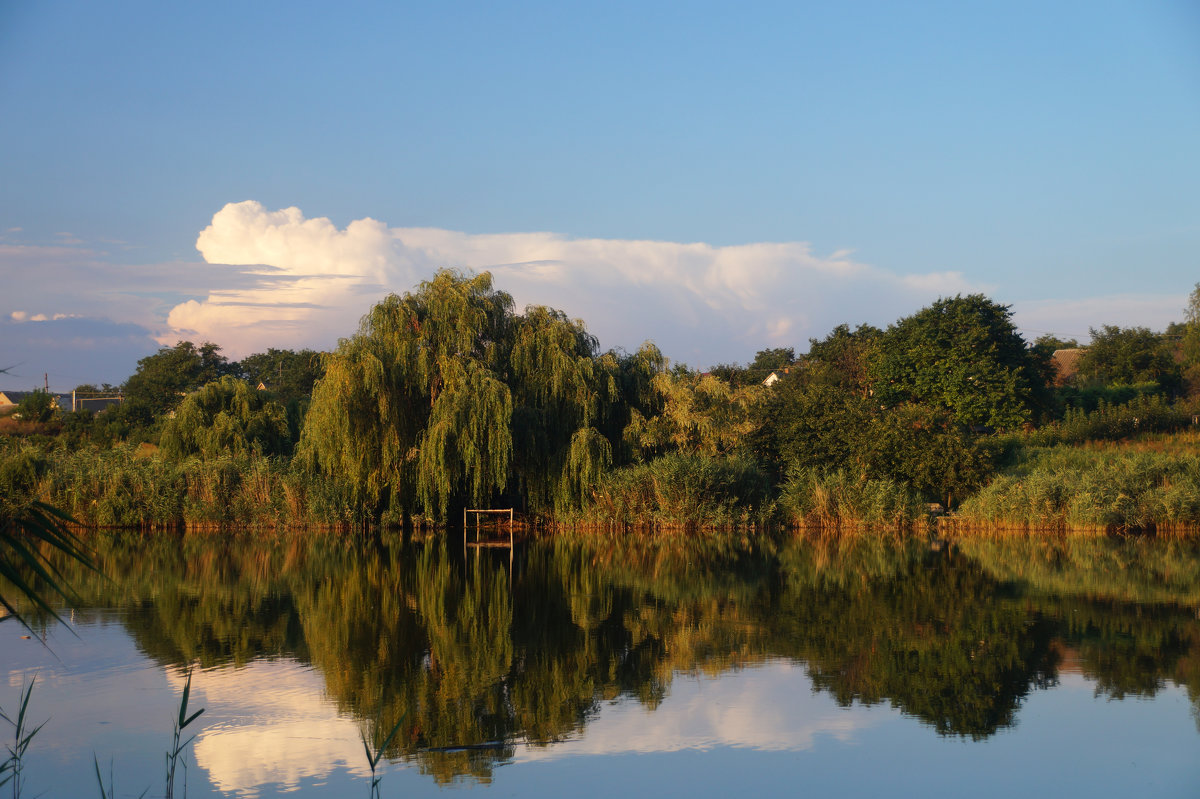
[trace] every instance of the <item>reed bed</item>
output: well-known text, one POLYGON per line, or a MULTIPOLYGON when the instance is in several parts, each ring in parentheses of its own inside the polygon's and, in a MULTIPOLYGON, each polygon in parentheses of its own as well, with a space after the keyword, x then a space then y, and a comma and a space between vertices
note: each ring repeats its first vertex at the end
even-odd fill
POLYGON ((737 457, 715 458, 675 453, 615 470, 603 476, 586 506, 576 514, 565 514, 558 520, 570 526, 607 528, 612 526, 692 529, 699 528, 732 529, 762 525, 769 521, 774 509, 770 478, 758 464, 751 460, 737 457))
POLYGON ((58 507, 87 527, 163 528, 282 527, 353 525, 367 522, 366 510, 355 503, 352 488, 336 480, 312 476, 287 460, 246 455, 201 459, 172 460, 142 453, 133 445, 119 445, 109 449, 87 448, 46 452, 23 446, 11 448, 0 455, 0 493, 10 501, 39 500, 58 507))
POLYGON ((908 485, 888 479, 871 479, 853 475, 842 470, 827 472, 811 469, 802 469, 791 473, 782 486, 778 502, 785 521, 794 527, 828 529, 847 527, 861 527, 902 529, 910 527, 927 516, 927 507, 918 493, 908 485))
POLYGON ((1139 451, 1125 448, 1080 448, 1063 446, 1030 450, 1019 462, 961 505, 952 528, 965 533, 981 527, 1006 527, 1018 530, 1064 530, 1101 532, 1139 530, 1163 533, 1190 533, 1200 527, 1200 457, 1192 451, 1170 452, 1139 451))

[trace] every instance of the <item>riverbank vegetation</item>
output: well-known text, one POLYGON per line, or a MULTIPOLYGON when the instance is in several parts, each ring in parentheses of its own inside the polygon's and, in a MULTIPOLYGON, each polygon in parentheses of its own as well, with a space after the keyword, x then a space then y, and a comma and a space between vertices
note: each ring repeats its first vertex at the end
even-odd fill
POLYGON ((1047 336, 1027 342, 1013 325, 1009 309, 979 294, 942 299, 886 328, 840 325, 798 357, 792 348, 763 349, 748 366, 724 364, 702 373, 670 362, 649 342, 636 352, 602 351, 583 323, 549 307, 531 306, 519 313, 490 277, 443 270, 408 294, 388 296, 365 315, 358 331, 327 353, 273 350, 230 363, 215 345, 183 342, 147 357, 119 390, 123 399, 100 412, 56 410, 35 393, 0 428, 0 511, 41 500, 61 508, 85 525, 147 527, 245 525, 276 528, 319 525, 438 524, 456 520, 466 507, 515 507, 530 523, 590 528, 759 528, 769 525, 865 525, 905 530, 923 524, 932 506, 956 512, 960 529, 997 524, 1029 529, 1191 529, 1200 526, 1200 465, 1193 446, 1200 414, 1200 285, 1192 295, 1184 320, 1163 333, 1101 325, 1085 349, 1047 336), (1076 352, 1070 368, 1054 353, 1076 352))

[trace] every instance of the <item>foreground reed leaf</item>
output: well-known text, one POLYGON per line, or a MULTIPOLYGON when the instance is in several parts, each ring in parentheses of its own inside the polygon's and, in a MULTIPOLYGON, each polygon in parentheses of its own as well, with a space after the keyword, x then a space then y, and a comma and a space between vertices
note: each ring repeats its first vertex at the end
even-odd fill
POLYGON ((4 762, 0 764, 0 775, 4 775, 0 782, 0 787, 12 782, 14 799, 21 796, 23 763, 27 751, 34 738, 45 725, 46 721, 31 730, 27 730, 27 714, 33 688, 36 681, 36 675, 22 691, 17 715, 15 721, 0 709, 0 718, 14 726, 14 743, 8 747, 8 756, 4 762))
MULTIPOLYGON (((369 792, 369 796, 373 799, 380 796, 380 784, 383 776, 376 776, 377 767, 386 751, 399 731, 406 714, 402 713, 381 744, 373 752, 365 733, 360 732, 365 752, 371 771, 371 780, 369 792)), ((375 726, 376 731, 382 716, 383 705, 382 698, 376 715, 375 726)))
POLYGON ((192 676, 192 670, 188 670, 182 695, 177 718, 174 722, 173 737, 171 749, 166 753, 166 786, 165 795, 166 799, 173 799, 174 795, 176 768, 183 761, 185 772, 185 795, 186 793, 186 762, 183 757, 183 753, 187 746, 195 739, 196 734, 181 742, 181 733, 205 711, 204 707, 188 716, 188 707, 192 676))
MULTIPOLYGON (((71 517, 51 505, 34 501, 18 508, 9 517, 0 519, 0 575, 38 609, 45 612, 61 623, 65 623, 61 617, 50 605, 34 583, 39 580, 47 586, 50 593, 56 594, 69 602, 75 597, 62 572, 36 547, 38 543, 45 544, 92 569, 96 569, 86 546, 68 527, 75 522, 71 517)), ((7 597, 0 595, 0 605, 23 626, 32 632, 29 622, 17 609, 7 597)))

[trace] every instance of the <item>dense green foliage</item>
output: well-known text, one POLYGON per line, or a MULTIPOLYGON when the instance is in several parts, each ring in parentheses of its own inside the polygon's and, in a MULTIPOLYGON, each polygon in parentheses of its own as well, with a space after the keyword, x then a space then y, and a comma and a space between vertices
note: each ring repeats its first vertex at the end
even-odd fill
POLYGON ((16 413, 22 420, 40 423, 48 422, 54 415, 56 410, 54 397, 48 392, 41 390, 34 390, 27 395, 18 405, 16 413))
POLYGON ((964 521, 976 524, 1017 525, 1039 528, 1160 529, 1195 527, 1200 521, 1200 455, 1195 453, 1119 452, 1111 449, 1057 447, 1028 450, 1016 466, 1005 472, 963 503, 958 516, 964 521))
POLYGON ((123 390, 125 399, 120 408, 122 416, 147 424, 177 406, 186 394, 231 372, 231 366, 216 344, 205 343, 199 347, 182 340, 173 347, 163 347, 156 354, 139 359, 137 370, 126 383, 123 390))
POLYGON ((841 471, 831 471, 812 468, 793 469, 780 489, 779 502, 783 516, 788 522, 805 527, 837 527, 863 525, 885 528, 904 529, 925 516, 925 508, 918 493, 906 484, 887 479, 864 478, 841 471))
POLYGON ((980 295, 943 299, 890 327, 870 368, 874 397, 885 407, 911 401, 947 411, 958 424, 1012 429, 1034 419, 1047 400, 1045 387, 1048 365, 1026 344, 1011 322, 1011 310, 980 295))
MULTIPOLYGON (((66 500, 88 520, 133 519, 136 524, 177 524, 203 518, 244 518, 224 504, 207 515, 186 509, 167 474, 242 471, 240 486, 269 473, 291 498, 283 515, 275 502, 263 502, 256 524, 302 524, 323 520, 395 523, 416 519, 457 520, 466 507, 514 507, 536 522, 719 527, 775 523, 920 524, 924 502, 952 509, 1021 464, 1021 451, 1184 431, 1200 416, 1200 406, 1180 395, 1200 355, 1200 285, 1193 294, 1184 321, 1160 335, 1142 328, 1097 328, 1074 379, 1055 373, 1049 356, 1076 343, 1045 334, 1031 345, 1014 329, 1009 308, 980 295, 944 298, 887 327, 839 325, 800 356, 789 346, 760 350, 749 365, 727 364, 702 373, 667 361, 651 343, 632 353, 601 350, 582 322, 551 308, 531 306, 518 313, 489 276, 442 270, 407 294, 387 296, 363 317, 359 331, 328 354, 271 349, 230 363, 216 345, 181 342, 143 359, 121 390, 124 400, 100 413, 53 413, 45 421, 0 420, 0 484, 11 485, 17 499, 52 499, 76 481, 66 470, 102 462, 127 471, 84 490, 97 504, 66 500), (160 485, 163 497, 139 500, 160 510, 101 512, 106 484, 160 485), (311 504, 300 496, 337 497, 311 504), (144 443, 137 460, 123 454, 144 443)), ((1200 524, 1184 507, 1172 512, 1171 524, 1200 524)), ((1069 518, 1110 518, 1101 508, 1069 518)), ((1024 524, 1029 513, 1015 511, 1010 521, 1024 524)))
POLYGON ((364 523, 368 521, 354 502, 352 492, 342 481, 317 479, 289 461, 246 454, 178 460, 144 454, 134 445, 119 445, 109 448, 88 447, 47 451, 29 444, 16 444, 0 450, 0 508, 33 500, 43 500, 69 513, 82 524, 139 528, 190 525, 231 525, 264 527, 364 523))
POLYGON ((160 440, 161 451, 169 458, 182 458, 194 455, 210 458, 226 455, 243 456, 252 453, 269 456, 289 454, 291 444, 286 412, 282 406, 268 399, 244 380, 226 376, 188 395, 173 416, 166 421, 160 440))
POLYGON ((1021 438, 1024 444, 1032 446, 1048 446, 1056 444, 1079 444, 1090 441, 1117 441, 1148 433, 1175 432, 1191 426, 1198 409, 1193 403, 1172 403, 1159 394, 1136 394, 1125 403, 1113 404, 1101 401, 1091 413, 1078 408, 1068 408, 1061 420, 1046 425, 1021 438))
POLYGON ((304 400, 311 396, 314 383, 322 376, 321 354, 312 350, 291 351, 270 348, 264 353, 257 353, 246 357, 235 365, 235 374, 257 388, 260 384, 271 394, 272 398, 286 407, 291 402, 304 400))
MULTIPOLYGON (((809 355, 803 366, 771 388, 757 412, 762 428, 756 433, 759 447, 785 474, 802 475, 807 486, 817 473, 826 473, 838 484, 849 474, 860 482, 901 485, 930 500, 948 504, 982 485, 992 474, 999 452, 989 439, 970 429, 951 407, 946 395, 906 396, 893 378, 880 378, 897 369, 919 376, 925 369, 914 356, 906 367, 897 352, 927 323, 903 320, 886 333, 865 325, 852 332, 846 325, 836 328, 824 341, 812 341, 809 355), (892 405, 881 401, 891 395, 892 405)), ((935 310, 960 323, 979 313, 992 320, 1007 318, 1007 310, 972 298, 944 302, 935 310)), ((967 343, 958 342, 957 360, 969 360, 967 343)), ((1007 395, 991 402, 1003 404, 1013 398, 1007 395)), ((970 326, 971 336, 984 335, 970 326)), ((796 506, 807 510, 807 500, 796 506)), ((1032 412, 1030 405, 1018 417, 1032 412)), ((1024 399, 1033 402, 1032 392, 1024 399)))
MULTIPOLYGON (((318 471, 342 476, 361 491, 361 501, 379 509, 390 507, 446 518, 450 506, 487 505, 494 495, 509 494, 527 511, 542 512, 574 506, 611 462, 620 443, 602 433, 630 381, 621 379, 622 367, 644 372, 646 365, 610 354, 598 358, 596 342, 579 323, 552 309, 530 306, 523 315, 514 315, 510 296, 493 289, 490 274, 469 277, 443 270, 412 294, 389 296, 364 318, 359 332, 326 359, 326 376, 317 383, 301 441, 301 455, 318 471)), ((643 359, 662 361, 658 354, 645 349, 643 359)))
POLYGON ((768 520, 772 512, 771 485, 768 476, 751 460, 735 456, 717 457, 672 452, 649 461, 629 465, 609 472, 602 477, 580 512, 567 518, 590 525, 642 525, 689 528, 738 527, 760 524, 768 520))
POLYGON ((1101 329, 1091 329, 1091 341, 1079 364, 1079 377, 1086 381, 1127 385, 1154 383, 1164 392, 1177 392, 1181 386, 1181 374, 1175 358, 1175 343, 1143 327, 1122 328, 1105 324, 1101 329))
POLYGON ((1181 334, 1180 349, 1181 371, 1188 393, 1192 396, 1200 396, 1200 284, 1198 282, 1189 296, 1188 303, 1184 310, 1184 321, 1181 334))

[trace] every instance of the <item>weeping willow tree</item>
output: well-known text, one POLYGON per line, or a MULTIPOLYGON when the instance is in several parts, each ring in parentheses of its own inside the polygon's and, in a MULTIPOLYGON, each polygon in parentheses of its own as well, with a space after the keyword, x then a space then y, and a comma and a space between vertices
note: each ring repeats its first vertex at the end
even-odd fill
POLYGON ((560 510, 577 504, 586 491, 613 462, 612 444, 598 429, 619 397, 614 360, 597 358, 597 341, 585 331, 582 321, 569 319, 561 312, 541 306, 528 307, 515 329, 510 359, 510 371, 516 404, 513 426, 516 448, 514 470, 518 490, 532 511, 560 510))
POLYGON ((252 452, 264 455, 282 455, 288 452, 292 442, 285 408, 277 402, 271 401, 245 381, 229 376, 225 376, 188 395, 181 404, 173 417, 167 420, 160 441, 161 450, 169 457, 236 455, 244 455, 252 452))
POLYGON ((613 460, 613 419, 621 416, 625 360, 611 353, 597 356, 597 343, 580 322, 550 308, 532 306, 522 315, 514 315, 510 295, 494 289, 490 274, 468 275, 444 269, 412 293, 388 296, 363 318, 359 331, 325 359, 325 376, 316 384, 298 454, 314 468, 349 481, 359 493, 359 500, 380 515, 388 508, 445 519, 452 503, 482 504, 501 493, 533 512, 548 512, 577 504, 613 460))
POLYGON ((388 296, 363 317, 358 334, 343 341, 325 360, 325 376, 316 383, 298 454, 315 468, 351 482, 363 503, 380 513, 390 503, 406 513, 419 510, 444 518, 454 494, 476 503, 506 485, 512 446, 509 424, 512 412, 511 392, 500 377, 511 339, 512 298, 494 289, 488 272, 473 277, 442 269, 414 293, 388 296))

